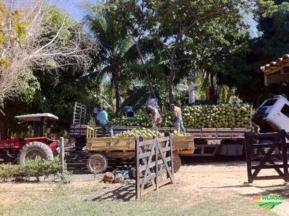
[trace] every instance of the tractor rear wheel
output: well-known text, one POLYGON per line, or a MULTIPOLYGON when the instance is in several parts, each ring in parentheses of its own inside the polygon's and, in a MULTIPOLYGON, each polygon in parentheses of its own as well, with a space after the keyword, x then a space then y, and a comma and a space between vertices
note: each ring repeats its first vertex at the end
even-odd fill
POLYGON ((102 154, 97 153, 92 155, 88 158, 87 165, 87 167, 90 172, 96 174, 96 173, 100 173, 105 172, 108 166, 108 161, 106 157, 102 154))
POLYGON ((24 165, 26 164, 28 160, 32 160, 37 158, 38 157, 47 160, 53 160, 53 153, 50 147, 47 145, 43 143, 39 142, 33 142, 26 144, 20 151, 18 157, 18 162, 20 165, 24 165))
POLYGON ((175 173, 180 169, 182 162, 180 157, 177 153, 173 153, 173 163, 174 173, 175 173))

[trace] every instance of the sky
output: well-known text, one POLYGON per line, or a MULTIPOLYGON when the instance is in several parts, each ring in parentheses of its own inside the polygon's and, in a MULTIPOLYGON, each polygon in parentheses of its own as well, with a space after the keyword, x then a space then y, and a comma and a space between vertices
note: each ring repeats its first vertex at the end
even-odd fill
POLYGON ((80 21, 82 20, 88 9, 89 5, 99 2, 101 1, 99 0, 49 0, 51 3, 56 5, 61 9, 69 13, 75 20, 80 21))
MULTIPOLYGON (((87 13, 89 6, 89 5, 105 1, 103 0, 49 0, 52 4, 56 4, 59 8, 69 13, 74 19, 78 21, 82 21, 83 18, 87 13)), ((250 26, 250 33, 252 37, 256 37, 258 33, 256 27, 256 23, 253 19, 252 16, 247 16, 245 20, 250 26)))

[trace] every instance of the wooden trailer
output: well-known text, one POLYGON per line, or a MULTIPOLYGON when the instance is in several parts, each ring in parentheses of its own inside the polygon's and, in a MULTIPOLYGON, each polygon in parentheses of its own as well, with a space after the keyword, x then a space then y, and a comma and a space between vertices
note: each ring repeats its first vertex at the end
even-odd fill
MULTIPOLYGON (((87 162, 87 166, 90 172, 97 173, 104 172, 107 168, 111 160, 121 159, 124 160, 133 161, 135 154, 135 149, 136 137, 122 137, 118 136, 108 137, 97 137, 96 129, 87 126, 86 129, 87 132, 86 137, 86 149, 90 155, 87 162)), ((180 167, 181 165, 181 160, 180 155, 184 155, 193 154, 195 148, 194 144, 194 140, 192 136, 171 136, 171 140, 173 147, 174 154, 173 155, 173 161, 175 173, 180 167)))

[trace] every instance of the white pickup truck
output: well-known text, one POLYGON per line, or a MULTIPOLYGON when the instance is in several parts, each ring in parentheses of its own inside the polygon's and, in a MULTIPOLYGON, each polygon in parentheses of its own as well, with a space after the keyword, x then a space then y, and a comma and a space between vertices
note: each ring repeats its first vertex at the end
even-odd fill
POLYGON ((260 127, 260 132, 271 132, 280 130, 284 130, 288 132, 289 132, 289 102, 286 97, 285 97, 281 95, 277 95, 264 101, 256 111, 252 118, 252 121, 260 127))

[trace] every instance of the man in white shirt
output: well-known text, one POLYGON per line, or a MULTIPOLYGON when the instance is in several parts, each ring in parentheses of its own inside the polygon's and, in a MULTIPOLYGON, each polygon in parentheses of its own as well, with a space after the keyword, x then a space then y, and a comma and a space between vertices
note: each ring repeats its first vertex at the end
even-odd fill
POLYGON ((189 97, 189 104, 191 105, 195 104, 196 98, 196 89, 197 85, 192 81, 190 81, 190 84, 188 89, 189 97))

